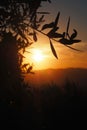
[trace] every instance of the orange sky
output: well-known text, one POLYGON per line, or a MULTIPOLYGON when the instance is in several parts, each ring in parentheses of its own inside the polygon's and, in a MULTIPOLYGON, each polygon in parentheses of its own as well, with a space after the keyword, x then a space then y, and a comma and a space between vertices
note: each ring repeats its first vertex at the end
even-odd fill
POLYGON ((31 65, 33 62, 33 69, 40 69, 55 68, 66 68, 70 67, 79 68, 77 67, 82 68, 87 68, 87 53, 85 46, 86 43, 80 42, 82 43, 76 43, 78 44, 71 46, 78 49, 83 50, 83 52, 79 52, 74 50, 72 50, 61 44, 53 41, 53 44, 57 53, 58 57, 58 60, 54 57, 51 51, 50 45, 49 43, 49 39, 46 37, 39 34, 38 33, 39 40, 38 38, 38 42, 35 43, 28 48, 26 50, 30 52, 31 53, 27 53, 27 52, 24 54, 26 58, 24 60, 27 64, 30 60, 31 65), (33 58, 35 54, 34 53, 35 50, 39 50, 43 53, 41 54, 45 57, 40 61, 38 62, 33 58))
POLYGON ((24 61, 27 62, 33 63, 33 69, 39 69, 56 68, 68 68, 72 67, 77 68, 87 68, 87 34, 86 30, 87 26, 86 27, 87 21, 86 23, 87 18, 86 14, 84 12, 86 11, 86 7, 84 3, 85 2, 79 1, 79 3, 75 1, 76 2, 70 2, 70 0, 64 1, 65 0, 59 1, 56 0, 52 1, 52 4, 46 4, 46 6, 44 2, 43 6, 43 10, 51 12, 51 14, 50 14, 45 17, 46 23, 48 23, 54 21, 56 16, 59 10, 60 12, 60 17, 59 22, 60 32, 61 32, 65 31, 68 17, 70 16, 71 20, 70 24, 70 28, 69 32, 72 33, 74 27, 78 32, 78 34, 77 39, 81 39, 83 41, 79 43, 77 43, 72 45, 74 48, 82 50, 84 52, 78 52, 70 49, 59 43, 53 41, 53 44, 57 53, 58 56, 58 60, 54 57, 52 53, 50 48, 49 39, 45 36, 39 33, 37 33, 38 38, 38 42, 35 43, 28 48, 27 47, 27 51, 29 51, 32 53, 26 53, 24 54, 26 58, 25 59, 24 61), (39 62, 35 61, 33 57, 34 55, 33 50, 37 49, 40 50, 41 50, 44 57, 44 59, 39 62), (80 9, 79 11, 77 10, 80 9))

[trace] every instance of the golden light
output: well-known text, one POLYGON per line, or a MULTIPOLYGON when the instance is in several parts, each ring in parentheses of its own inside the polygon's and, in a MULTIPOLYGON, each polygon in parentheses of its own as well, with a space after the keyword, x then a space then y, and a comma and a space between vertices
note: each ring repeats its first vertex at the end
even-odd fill
POLYGON ((34 49, 36 50, 33 50, 32 56, 33 60, 37 62, 42 62, 40 61, 44 60, 44 55, 41 50, 34 49))

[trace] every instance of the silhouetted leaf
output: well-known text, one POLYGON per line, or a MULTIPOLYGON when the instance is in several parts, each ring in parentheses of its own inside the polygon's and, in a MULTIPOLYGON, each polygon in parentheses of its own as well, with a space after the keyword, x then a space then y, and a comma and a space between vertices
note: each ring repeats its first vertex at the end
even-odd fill
POLYGON ((73 40, 73 43, 77 43, 82 41, 81 40, 73 40))
POLYGON ((33 12, 30 18, 30 21, 33 21, 34 16, 35 18, 36 12, 33 12))
POLYGON ((51 24, 47 24, 43 25, 42 30, 49 28, 53 28, 54 24, 54 22, 49 23, 51 24))
POLYGON ((42 15, 39 20, 39 22, 43 22, 42 21, 44 17, 44 15, 42 15))
POLYGON ((67 47, 71 49, 76 51, 83 52, 83 51, 72 47, 67 45, 64 45, 67 47))
POLYGON ((23 63, 22 68, 26 68, 29 64, 27 63, 25 64, 24 65, 23 63))
POLYGON ((27 39, 25 35, 22 31, 21 29, 17 28, 19 35, 20 36, 24 39, 25 43, 27 42, 27 39))
POLYGON ((59 40, 59 42, 65 45, 71 45, 75 43, 81 42, 81 40, 75 39, 77 40, 72 40, 65 38, 63 38, 59 40))
POLYGON ((53 36, 52 34, 50 38, 59 38, 63 37, 63 35, 58 33, 54 33, 53 36))
POLYGON ((50 46, 53 54, 58 60, 58 57, 56 53, 55 49, 50 39, 50 46))
POLYGON ((69 44, 70 42, 71 41, 65 38, 61 38, 60 40, 59 38, 59 42, 65 45, 69 44))
POLYGON ((55 33, 59 28, 60 27, 56 27, 52 29, 47 33, 47 35, 48 37, 53 38, 53 37, 55 33))
POLYGON ((60 13, 59 11, 55 20, 54 26, 57 27, 57 26, 59 19, 60 13))
POLYGON ((27 73, 30 73, 33 67, 31 66, 29 66, 27 70, 27 73))
POLYGON ((66 38, 67 36, 70 24, 70 17, 69 17, 67 25, 66 34, 66 38))
POLYGON ((51 14, 48 12, 36 12, 39 14, 51 14))
POLYGON ((74 29, 73 28, 74 33, 72 34, 70 38, 71 40, 75 38, 77 35, 77 31, 74 29))
POLYGON ((76 42, 80 42, 82 40, 69 40, 65 38, 63 38, 58 41, 63 44, 65 46, 73 50, 82 52, 82 50, 79 50, 74 48, 68 45, 74 44, 76 42))
POLYGON ((37 39, 36 32, 34 30, 33 37, 33 38, 36 43, 37 39))

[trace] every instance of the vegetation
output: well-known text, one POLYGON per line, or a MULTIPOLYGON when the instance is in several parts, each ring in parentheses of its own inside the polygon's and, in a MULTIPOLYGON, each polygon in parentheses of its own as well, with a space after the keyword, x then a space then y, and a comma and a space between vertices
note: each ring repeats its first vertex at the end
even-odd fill
MULTIPOLYGON (((36 20, 37 10, 38 9, 40 5, 42 0, 39 0, 35 2, 34 0, 23 0, 25 1, 19 0, 4 0, 0 2, 0 85, 0 100, 3 102, 7 102, 5 103, 10 104, 10 102, 14 104, 18 104, 20 107, 21 110, 21 105, 24 106, 20 103, 23 103, 25 99, 23 98, 26 97, 26 100, 29 99, 27 93, 25 89, 26 85, 24 82, 24 78, 22 72, 23 68, 27 66, 27 68, 26 72, 30 72, 32 68, 33 67, 28 64, 22 65, 22 63, 24 56, 19 52, 21 51, 25 52, 25 48, 29 46, 35 41, 37 40, 35 29, 38 27, 36 20)), ((38 21, 38 25, 39 24, 43 21, 38 21)), ((47 2, 47 0, 45 0, 43 1, 47 2)))
POLYGON ((54 86, 50 87, 46 87, 45 89, 41 88, 41 90, 37 89, 30 88, 25 82, 24 84, 23 69, 25 67, 27 67, 26 71, 27 73, 31 72, 32 68, 33 67, 28 64, 24 64, 23 66, 22 62, 24 57, 20 52, 21 50, 23 53, 27 50, 25 49, 37 40, 37 32, 38 32, 42 33, 48 37, 50 41, 50 45, 53 55, 58 59, 55 49, 53 45, 52 40, 58 39, 56 41, 72 49, 77 50, 67 45, 70 45, 74 43, 80 42, 80 40, 76 39, 75 39, 77 35, 77 31, 74 29, 74 33, 70 34, 68 33, 70 21, 70 17, 69 16, 67 27, 67 31, 60 34, 60 33, 56 31, 59 29, 58 25, 59 15, 60 17, 60 12, 58 12, 57 16, 54 22, 52 22, 48 24, 43 25, 42 29, 40 31, 39 29, 40 25, 44 22, 44 15, 49 13, 47 12, 38 12, 38 8, 40 7, 42 1, 48 2, 52 2, 49 0, 36 0, 38 1, 32 0, 3 0, 0 4, 0 120, 4 121, 5 124, 7 121, 9 126, 11 122, 12 124, 17 123, 19 127, 26 127, 28 122, 29 124, 28 128, 29 127, 42 127, 49 127, 52 122, 54 123, 53 119, 57 118, 60 119, 70 118, 72 118, 72 112, 71 114, 67 113, 72 111, 72 108, 77 110, 79 106, 83 108, 82 105, 84 105, 82 101, 83 101, 83 95, 82 95, 75 90, 72 94, 70 89, 66 87, 68 91, 61 91, 58 87, 54 86), (43 30, 48 29, 52 29, 46 34, 43 33, 43 30), (78 106, 77 104, 77 99, 79 102, 78 106), (38 14, 40 14, 39 18, 38 14))
POLYGON ((74 32, 70 35, 69 33, 70 17, 69 17, 66 31, 62 33, 59 32, 59 27, 58 25, 60 13, 59 11, 54 21, 48 24, 47 23, 43 25, 41 30, 39 29, 43 22, 44 22, 44 18, 45 14, 49 14, 49 12, 39 12, 38 9, 41 5, 41 2, 43 1, 48 2, 46 1, 51 2, 50 0, 41 0, 36 1, 32 0, 26 1, 28 0, 3 0, 0 4, 0 38, 1 42, 0 47, 1 70, 1 75, 5 76, 3 78, 3 79, 9 77, 10 77, 12 82, 14 78, 18 83, 19 78, 23 79, 22 75, 21 74, 25 67, 27 68, 26 71, 28 73, 32 70, 32 66, 29 65, 29 63, 23 65, 22 63, 24 56, 20 53, 20 49, 23 53, 26 51, 26 47, 30 46, 30 45, 38 40, 37 33, 38 32, 39 32, 45 35, 49 38, 50 44, 51 49, 54 56, 58 59, 58 57, 52 42, 52 40, 54 40, 65 46, 78 51, 80 50, 78 50, 69 46, 67 45, 69 45, 80 42, 82 40, 75 39, 77 35, 77 33, 76 29, 73 29, 74 32), (47 34, 43 33, 43 30, 47 30, 45 29, 49 29, 49 31, 47 34), (4 69, 4 73, 3 71, 4 69))
MULTIPOLYGON (((62 123, 66 121, 72 121, 73 123, 77 121, 77 120, 81 121, 85 120, 85 119, 87 115, 87 90, 84 91, 84 88, 81 88, 74 83, 70 83, 69 80, 61 89, 61 87, 54 84, 50 85, 41 86, 40 88, 33 88, 33 86, 29 87, 29 85, 26 85, 27 90, 25 96, 23 92, 17 94, 16 92, 16 102, 11 100, 9 104, 5 102, 0 102, 0 119, 5 122, 3 123, 8 123, 7 127, 8 126, 12 125, 14 129, 15 127, 20 128, 37 128, 44 129, 53 127, 57 127, 58 129, 59 122, 62 121, 62 123), (19 96, 20 97, 22 102, 20 102, 18 96, 19 96), (22 98, 23 96, 23 100, 22 98)), ((23 90, 22 88, 21 91, 23 90)), ((25 88, 25 85, 24 86, 25 88)))

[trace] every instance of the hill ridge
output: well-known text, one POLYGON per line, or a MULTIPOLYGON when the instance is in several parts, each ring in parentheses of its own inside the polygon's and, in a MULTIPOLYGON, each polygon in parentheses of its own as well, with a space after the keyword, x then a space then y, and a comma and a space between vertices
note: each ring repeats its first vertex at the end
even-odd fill
POLYGON ((34 71, 35 73, 34 75, 30 74, 26 76, 25 80, 31 85, 36 86, 40 86, 44 84, 51 84, 52 82, 58 85, 62 85, 65 84, 66 80, 69 80, 70 82, 74 82, 80 86, 82 86, 86 87, 87 85, 87 69, 85 68, 69 68, 63 69, 65 68, 61 68, 59 69, 52 69, 38 70, 34 71))

